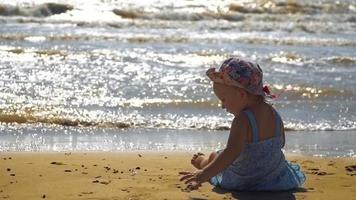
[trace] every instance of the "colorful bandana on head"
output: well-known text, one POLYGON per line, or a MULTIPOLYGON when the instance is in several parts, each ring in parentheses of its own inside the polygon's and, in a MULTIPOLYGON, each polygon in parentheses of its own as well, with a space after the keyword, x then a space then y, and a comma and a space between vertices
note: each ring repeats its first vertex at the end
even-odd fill
POLYGON ((210 68, 206 73, 209 78, 214 82, 237 87, 244 89, 250 93, 256 95, 260 95, 269 97, 274 98, 274 95, 271 95, 267 86, 263 87, 262 78, 263 80, 263 74, 261 69, 258 64, 256 64, 237 58, 233 57, 228 59, 223 62, 218 72, 215 71, 215 68, 210 68))

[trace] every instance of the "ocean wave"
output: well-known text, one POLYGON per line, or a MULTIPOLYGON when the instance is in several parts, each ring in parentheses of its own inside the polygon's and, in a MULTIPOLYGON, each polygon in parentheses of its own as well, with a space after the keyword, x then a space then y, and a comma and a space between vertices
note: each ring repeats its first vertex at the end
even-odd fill
POLYGON ((192 129, 215 130, 228 130, 229 126, 226 122, 226 120, 213 116, 204 118, 195 116, 191 117, 180 117, 172 116, 164 118, 160 115, 154 117, 150 116, 145 118, 141 116, 133 115, 131 117, 123 116, 116 116, 117 119, 106 119, 108 120, 100 119, 83 119, 86 117, 77 117, 62 115, 45 114, 33 113, 0 113, 0 123, 16 123, 20 124, 25 123, 29 123, 55 125, 65 126, 86 127, 113 128, 158 128, 181 129, 192 129))
POLYGON ((356 122, 354 121, 349 120, 339 121, 336 123, 328 121, 319 121, 311 123, 301 122, 294 122, 294 120, 290 121, 286 121, 284 122, 285 130, 288 131, 341 131, 356 130, 356 122))
POLYGON ((356 4, 352 3, 328 3, 324 2, 319 4, 304 4, 290 1, 284 2, 267 1, 263 2, 256 2, 236 4, 237 3, 228 4, 226 8, 210 8, 200 9, 197 11, 189 9, 186 11, 180 11, 183 9, 171 8, 162 8, 157 11, 151 11, 149 12, 142 8, 121 8, 113 9, 113 13, 125 19, 145 19, 149 20, 156 19, 160 20, 187 21, 194 21, 218 19, 222 19, 230 21, 241 21, 246 19, 245 14, 277 14, 281 15, 292 14, 307 14, 311 15, 320 14, 339 14, 352 13, 356 11, 356 4))
POLYGON ((233 42, 237 42, 253 44, 263 44, 286 45, 292 46, 297 45, 310 45, 333 46, 356 46, 356 41, 351 39, 331 38, 318 38, 296 37, 273 37, 269 36, 247 35, 227 36, 225 37, 221 35, 216 37, 212 36, 208 36, 200 35, 188 37, 188 36, 148 36, 141 35, 143 36, 136 36, 124 38, 115 38, 121 40, 125 40, 131 43, 155 43, 159 42, 166 43, 174 43, 203 42, 212 43, 233 42))
MULTIPOLYGON (((116 20, 114 16, 118 16, 122 19, 140 19, 150 21, 175 21, 184 22, 225 20, 234 22, 247 21, 253 21, 253 17, 260 16, 256 21, 287 21, 295 21, 295 17, 299 21, 304 19, 298 19, 299 17, 308 15, 315 19, 316 15, 328 14, 334 18, 335 14, 346 15, 351 16, 345 21, 354 22, 353 14, 356 13, 356 4, 353 2, 341 2, 337 3, 331 2, 300 2, 288 1, 253 1, 237 3, 221 2, 206 2, 192 6, 189 2, 183 3, 178 6, 170 5, 169 2, 160 2, 154 5, 147 5, 143 6, 138 3, 133 2, 128 4, 123 2, 119 3, 115 2, 88 3, 83 6, 81 2, 72 1, 72 5, 60 3, 51 3, 37 4, 34 0, 30 6, 18 3, 13 5, 7 4, 0 4, 0 15, 5 16, 45 17, 53 15, 65 13, 69 11, 74 11, 60 17, 54 17, 53 21, 63 20, 77 22, 83 20, 83 22, 88 21, 101 23, 105 21, 118 22, 122 20, 116 20), (86 18, 82 16, 91 16, 93 12, 103 14, 99 20, 91 17, 86 18), (292 20, 290 15, 295 15, 292 20)), ((330 22, 326 18, 325 21, 330 22)))
POLYGON ((321 14, 337 14, 354 13, 356 10, 356 4, 352 3, 330 3, 326 2, 315 4, 302 3, 293 1, 280 2, 272 1, 264 1, 256 2, 251 2, 226 4, 222 7, 203 7, 200 9, 191 9, 187 6, 186 9, 170 7, 168 8, 163 7, 155 10, 146 11, 144 8, 137 8, 133 7, 125 8, 119 8, 113 9, 113 13, 125 19, 142 19, 151 20, 156 19, 161 20, 184 21, 196 21, 218 19, 222 19, 230 21, 241 21, 246 19, 245 14, 277 14, 281 15, 294 14, 306 14, 310 15, 321 14))
POLYGON ((132 98, 134 99, 129 99, 118 103, 118 106, 126 108, 156 108, 161 107, 168 108, 172 108, 176 107, 181 108, 213 108, 219 106, 219 101, 217 100, 210 100, 206 99, 198 100, 193 100, 189 99, 185 100, 181 100, 161 99, 140 99, 132 98))
MULTIPOLYGON (((181 115, 165 113, 153 115, 152 114, 144 115, 132 112, 133 113, 127 115, 101 112, 99 115, 97 111, 83 112, 78 114, 78 110, 73 113, 68 113, 48 110, 35 112, 34 111, 24 110, 15 112, 5 111, 3 110, 0 115, 0 123, 19 124, 42 124, 50 126, 55 125, 63 126, 103 128, 159 128, 178 129, 205 130, 229 130, 232 118, 227 116, 192 114, 181 115), (91 114, 91 118, 87 116, 91 114)), ((286 131, 329 131, 352 130, 356 130, 356 122, 349 119, 342 119, 335 121, 320 121, 308 122, 285 119, 285 127, 286 131)))
POLYGON ((87 122, 83 122, 76 120, 67 119, 51 117, 45 118, 47 117, 37 117, 36 115, 26 114, 19 114, 13 113, 3 114, 3 112, 0 116, 0 120, 1 122, 10 123, 39 123, 54 124, 66 126, 77 126, 82 124, 87 125, 94 125, 94 123, 87 122))
POLYGON ((349 97, 353 97, 355 94, 350 90, 341 90, 336 88, 328 87, 315 87, 304 85, 294 85, 288 84, 284 85, 276 84, 272 84, 270 87, 272 91, 276 94, 280 94, 276 96, 278 96, 282 95, 283 96, 289 100, 299 100, 305 98, 311 99, 326 98, 333 98, 336 96, 342 98, 349 97))
POLYGON ((332 2, 322 2, 318 4, 312 4, 312 2, 308 3, 302 3, 295 1, 287 1, 283 2, 271 1, 261 1, 259 2, 253 2, 249 3, 239 4, 234 3, 229 5, 229 10, 234 12, 245 13, 260 14, 264 13, 271 14, 296 14, 294 13, 303 14, 326 14, 324 13, 331 14, 329 13, 336 14, 334 13, 340 14, 344 13, 355 12, 356 4, 354 3, 340 2, 336 3, 332 2))
POLYGON ((41 17, 45 17, 57 14, 65 13, 66 12, 73 9, 73 6, 65 4, 53 3, 44 3, 44 4, 33 6, 35 7, 23 7, 8 5, 0 5, 0 15, 5 16, 22 16, 41 17))
POLYGON ((354 67, 356 64, 356 58, 352 57, 340 56, 335 56, 331 57, 325 58, 322 59, 331 64, 333 64, 347 66, 354 67))
POLYGON ((113 13, 125 19, 135 19, 156 20, 179 21, 193 21, 212 20, 216 19, 217 20, 221 19, 229 21, 240 21, 245 20, 245 17, 241 14, 229 12, 219 12, 207 11, 199 13, 189 12, 181 12, 169 10, 157 12, 146 12, 142 10, 132 9, 113 9, 113 13))
POLYGON ((355 67, 356 63, 356 59, 355 57, 345 56, 338 56, 324 57, 317 59, 308 57, 305 55, 300 55, 294 52, 285 52, 281 51, 280 53, 272 54, 266 57, 265 60, 268 62, 279 63, 291 65, 304 66, 310 64, 316 65, 320 65, 322 69, 322 67, 327 67, 331 66, 340 67, 345 67, 349 68, 351 67, 355 67))
MULTIPOLYGON (((205 130, 216 130, 225 131, 230 130, 230 124, 225 120, 212 117, 203 117, 199 118, 195 117, 190 118, 170 119, 132 119, 124 121, 92 121, 76 119, 65 118, 41 117, 17 115, 13 114, 9 115, 0 114, 0 123, 7 123, 14 124, 12 123, 23 124, 21 123, 30 124, 41 124, 66 126, 81 127, 106 128, 158 128, 173 129, 205 130)), ((353 121, 344 121, 335 123, 331 122, 316 122, 312 123, 302 122, 285 121, 285 131, 333 131, 352 130, 356 130, 356 123, 353 121)))
MULTIPOLYGON (((298 45, 309 45, 332 46, 356 46, 356 41, 352 39, 338 38, 322 38, 290 36, 286 37, 281 37, 266 35, 257 35, 253 34, 249 35, 245 34, 228 35, 230 34, 220 35, 205 35, 196 33, 189 36, 183 36, 177 35, 173 36, 159 35, 143 35, 139 34, 135 35, 122 35, 118 36, 112 35, 70 35, 72 34, 64 35, 53 35, 41 36, 42 40, 43 41, 115 41, 134 43, 194 43, 198 42, 213 43, 220 43, 227 42, 225 43, 237 42, 253 44, 262 44, 285 45, 291 46, 298 45)), ((18 34, 19 35, 1 34, 0 39, 5 40, 14 40, 18 41, 23 40, 30 40, 35 36, 18 34)))
POLYGON ((0 53, 1 51, 5 51, 14 54, 35 54, 41 56, 65 56, 67 55, 66 52, 58 50, 47 49, 41 50, 30 50, 19 48, 11 48, 7 49, 0 49, 0 53))
POLYGON ((246 43, 255 44, 265 44, 286 45, 290 46, 299 45, 312 45, 331 46, 335 46, 333 45, 342 46, 354 46, 356 45, 356 41, 355 40, 351 40, 338 38, 317 38, 297 37, 281 37, 281 38, 257 36, 258 37, 246 37, 241 41, 245 41, 246 43))
POLYGON ((270 61, 278 63, 291 64, 296 65, 300 65, 304 64, 304 60, 303 56, 299 55, 295 53, 289 52, 281 52, 278 54, 274 54, 267 58, 267 61, 270 61))

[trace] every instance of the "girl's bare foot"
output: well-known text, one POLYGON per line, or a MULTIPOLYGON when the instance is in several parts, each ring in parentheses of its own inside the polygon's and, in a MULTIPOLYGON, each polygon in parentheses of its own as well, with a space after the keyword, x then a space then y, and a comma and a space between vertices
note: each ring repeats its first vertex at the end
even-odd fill
POLYGON ((202 169, 203 168, 202 163, 205 162, 206 159, 204 154, 199 152, 196 154, 194 154, 191 160, 191 164, 198 169, 202 169))

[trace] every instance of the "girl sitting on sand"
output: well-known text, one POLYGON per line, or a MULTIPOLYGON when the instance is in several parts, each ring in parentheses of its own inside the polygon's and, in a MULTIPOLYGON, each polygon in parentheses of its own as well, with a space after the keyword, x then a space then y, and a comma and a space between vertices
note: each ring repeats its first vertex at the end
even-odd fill
POLYGON ((235 116, 232 123, 226 148, 220 151, 211 153, 208 158, 201 154, 195 154, 190 162, 199 170, 192 172, 179 172, 182 176, 180 180, 187 184, 188 189, 197 189, 204 182, 209 181, 212 185, 231 190, 250 191, 273 191, 288 190, 297 188, 303 184, 305 180, 304 174, 299 170, 299 166, 286 161, 282 149, 285 143, 285 136, 283 123, 281 118, 277 111, 269 104, 265 102, 265 97, 273 97, 269 92, 267 87, 263 87, 262 78, 262 71, 259 65, 237 58, 229 58, 223 62, 218 72, 213 68, 209 69, 206 74, 213 82, 213 90, 222 103, 222 107, 235 116))

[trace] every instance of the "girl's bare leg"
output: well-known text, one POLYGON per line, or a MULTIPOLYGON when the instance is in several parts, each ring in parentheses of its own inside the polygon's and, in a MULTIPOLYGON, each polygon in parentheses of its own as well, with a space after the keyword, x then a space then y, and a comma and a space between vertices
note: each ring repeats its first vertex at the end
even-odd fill
POLYGON ((192 165, 198 169, 202 169, 206 166, 212 161, 213 161, 218 154, 216 152, 212 152, 209 156, 208 159, 204 154, 200 153, 194 154, 192 159, 191 160, 192 165))

